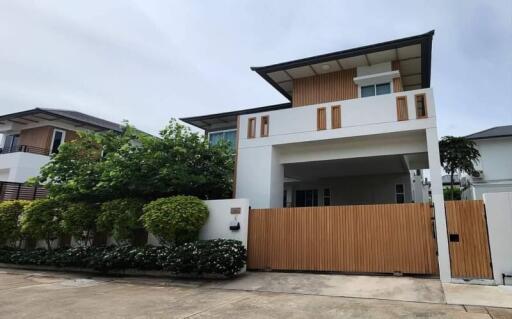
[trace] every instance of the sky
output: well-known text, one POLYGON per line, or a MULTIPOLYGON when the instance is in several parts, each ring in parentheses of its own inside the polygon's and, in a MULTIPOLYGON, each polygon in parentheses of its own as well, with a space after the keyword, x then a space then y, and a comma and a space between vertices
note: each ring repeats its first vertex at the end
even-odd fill
POLYGON ((0 115, 39 107, 72 109, 116 122, 127 120, 141 130, 155 134, 172 118, 209 114, 286 102, 285 98, 250 68, 421 34, 434 29, 431 84, 435 98, 439 135, 464 135, 499 125, 512 125, 512 0, 496 1, 298 1, 237 0, 227 1, 157 1, 143 0, 25 1, 0 0, 0 115))

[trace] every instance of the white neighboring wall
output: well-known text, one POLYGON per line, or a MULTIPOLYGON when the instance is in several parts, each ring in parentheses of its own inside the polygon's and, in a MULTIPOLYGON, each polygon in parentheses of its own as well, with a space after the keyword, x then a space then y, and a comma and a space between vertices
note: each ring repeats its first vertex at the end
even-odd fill
POLYGON ((22 152, 14 152, 16 153, 0 154, 0 176, 2 177, 1 181, 24 183, 30 178, 39 175, 40 169, 42 166, 49 162, 50 156, 22 152))
POLYGON ((489 238, 490 251, 493 267, 493 273, 496 284, 503 285, 502 273, 512 274, 512 251, 511 247, 512 243, 512 191, 505 193, 488 193, 483 195, 484 203, 485 201, 489 238))

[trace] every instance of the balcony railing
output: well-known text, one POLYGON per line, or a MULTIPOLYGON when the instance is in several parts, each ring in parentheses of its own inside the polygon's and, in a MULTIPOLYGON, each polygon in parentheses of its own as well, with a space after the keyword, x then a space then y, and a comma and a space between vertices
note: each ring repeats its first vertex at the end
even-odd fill
POLYGON ((1 148, 0 150, 0 154, 5 154, 9 153, 22 152, 37 154, 42 155, 49 155, 49 151, 48 149, 34 146, 26 145, 13 145, 13 146, 1 148))

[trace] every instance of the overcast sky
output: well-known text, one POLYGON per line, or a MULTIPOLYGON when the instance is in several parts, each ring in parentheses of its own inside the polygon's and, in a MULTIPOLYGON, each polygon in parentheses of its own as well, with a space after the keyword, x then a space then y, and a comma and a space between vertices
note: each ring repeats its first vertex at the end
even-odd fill
POLYGON ((512 124, 512 1, 282 1, 190 1, 126 1, 89 0, 79 1, 22 1, 0 0, 0 113, 4 114, 39 107, 63 108, 76 110, 117 122, 126 119, 139 128, 152 133, 158 132, 170 118, 208 114, 285 102, 285 98, 249 68, 415 35, 435 29, 432 63, 432 85, 435 97, 440 135, 463 135, 494 126, 512 124))

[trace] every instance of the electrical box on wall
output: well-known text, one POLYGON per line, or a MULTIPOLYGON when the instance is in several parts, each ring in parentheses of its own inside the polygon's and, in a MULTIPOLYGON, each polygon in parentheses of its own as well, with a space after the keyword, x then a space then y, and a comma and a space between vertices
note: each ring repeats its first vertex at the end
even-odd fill
POLYGON ((236 219, 231 222, 229 227, 231 231, 236 231, 240 230, 240 224, 236 219))

